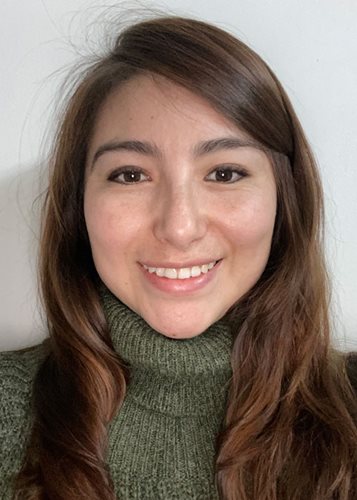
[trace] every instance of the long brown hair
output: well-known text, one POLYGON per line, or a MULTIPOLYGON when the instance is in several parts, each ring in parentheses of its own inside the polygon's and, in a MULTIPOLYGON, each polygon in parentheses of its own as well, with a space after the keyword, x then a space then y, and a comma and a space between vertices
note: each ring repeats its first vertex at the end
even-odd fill
POLYGON ((40 284, 50 334, 48 355, 39 370, 34 387, 34 424, 22 471, 17 475, 17 498, 69 500, 73 499, 112 500, 116 498, 105 462, 107 425, 125 398, 128 370, 113 349, 98 293, 99 278, 93 263, 83 212, 84 170, 88 143, 98 109, 110 92, 124 81, 144 72, 161 75, 203 97, 215 108, 261 144, 271 158, 277 183, 278 207, 271 251, 265 271, 254 287, 231 308, 229 314, 235 338, 232 354, 233 372, 225 418, 217 441, 216 476, 221 498, 228 500, 314 500, 329 499, 350 500, 357 497, 356 475, 357 457, 356 404, 341 355, 330 346, 327 281, 322 251, 322 192, 316 165, 302 129, 286 94, 273 73, 257 54, 227 32, 200 21, 175 16, 148 20, 130 26, 119 35, 110 53, 93 64, 82 77, 69 100, 60 124, 52 157, 50 181, 44 206, 40 258, 40 284))

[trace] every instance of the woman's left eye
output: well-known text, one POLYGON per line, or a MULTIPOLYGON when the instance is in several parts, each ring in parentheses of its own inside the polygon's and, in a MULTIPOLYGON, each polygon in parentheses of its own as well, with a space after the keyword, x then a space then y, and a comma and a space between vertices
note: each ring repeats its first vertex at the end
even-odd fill
POLYGON ((229 183, 234 183, 238 181, 242 178, 248 176, 247 172, 243 169, 239 169, 235 167, 221 166, 213 170, 205 179, 212 182, 229 183))

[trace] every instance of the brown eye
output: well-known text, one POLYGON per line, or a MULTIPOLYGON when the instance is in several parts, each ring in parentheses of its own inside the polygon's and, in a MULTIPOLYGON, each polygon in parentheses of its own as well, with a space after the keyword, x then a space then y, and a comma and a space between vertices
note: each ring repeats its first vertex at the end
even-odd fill
POLYGON ((233 183, 238 181, 247 175, 246 171, 242 169, 239 169, 231 167, 220 167, 213 170, 205 179, 212 182, 227 183, 233 183))
POLYGON ((123 184, 134 184, 144 182, 148 180, 148 176, 140 169, 134 168, 123 167, 112 172, 108 179, 108 180, 116 182, 123 184))

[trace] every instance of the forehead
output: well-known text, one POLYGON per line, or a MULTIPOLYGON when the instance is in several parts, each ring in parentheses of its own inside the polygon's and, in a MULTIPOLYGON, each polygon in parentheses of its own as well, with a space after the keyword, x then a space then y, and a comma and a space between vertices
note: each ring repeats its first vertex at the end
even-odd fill
POLYGON ((155 135, 160 137, 172 133, 177 135, 177 140, 184 136, 197 136, 237 135, 243 138, 250 138, 226 117, 214 109, 212 105, 205 99, 163 77, 148 74, 137 76, 126 82, 110 93, 103 103, 96 118, 92 138, 92 143, 96 143, 110 139, 117 135, 126 138, 136 138, 155 139, 155 135))

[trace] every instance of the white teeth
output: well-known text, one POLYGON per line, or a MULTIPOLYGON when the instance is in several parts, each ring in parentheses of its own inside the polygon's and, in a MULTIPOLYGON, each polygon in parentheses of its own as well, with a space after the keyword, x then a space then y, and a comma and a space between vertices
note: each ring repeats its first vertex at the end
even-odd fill
POLYGON ((166 278, 173 279, 177 279, 177 274, 178 274, 176 269, 167 268, 169 269, 165 269, 165 271, 164 275, 166 278))
POLYGON ((180 268, 178 272, 178 279, 186 279, 191 277, 191 275, 190 268, 180 268))
POLYGON ((200 275, 201 273, 201 268, 199 266, 195 266, 191 268, 191 273, 192 277, 196 277, 200 275))
POLYGON ((144 265, 142 266, 151 274, 155 273, 158 277, 164 277, 170 279, 186 279, 199 276, 203 273, 205 274, 214 267, 217 261, 215 261, 210 263, 199 266, 194 266, 190 268, 181 268, 177 269, 171 268, 159 268, 151 267, 144 265))

